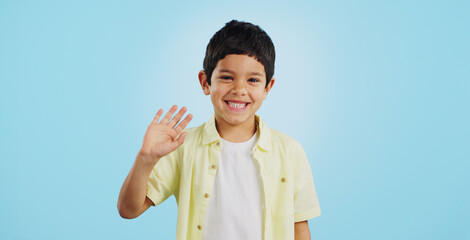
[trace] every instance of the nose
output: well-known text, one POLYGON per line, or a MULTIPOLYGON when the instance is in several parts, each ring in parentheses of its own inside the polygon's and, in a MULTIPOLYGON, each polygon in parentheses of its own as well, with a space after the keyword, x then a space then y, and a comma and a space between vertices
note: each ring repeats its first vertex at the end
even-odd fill
POLYGON ((247 92, 245 84, 243 81, 234 81, 234 86, 232 90, 232 94, 236 95, 240 95, 243 96, 247 94, 247 92))

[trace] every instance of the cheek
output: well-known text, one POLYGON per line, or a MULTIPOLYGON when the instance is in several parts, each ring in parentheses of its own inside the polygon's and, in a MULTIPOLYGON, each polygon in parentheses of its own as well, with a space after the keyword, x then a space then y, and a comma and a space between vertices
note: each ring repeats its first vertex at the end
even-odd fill
POLYGON ((210 93, 211 99, 214 102, 220 101, 223 97, 224 96, 223 93, 220 88, 217 88, 215 87, 211 89, 211 95, 210 93))
POLYGON ((219 98, 223 98, 225 96, 230 93, 230 89, 226 87, 220 86, 213 88, 213 92, 215 96, 219 98))
POLYGON ((257 101, 260 102, 262 102, 264 99, 264 90, 262 91, 257 91, 252 94, 252 98, 257 101))

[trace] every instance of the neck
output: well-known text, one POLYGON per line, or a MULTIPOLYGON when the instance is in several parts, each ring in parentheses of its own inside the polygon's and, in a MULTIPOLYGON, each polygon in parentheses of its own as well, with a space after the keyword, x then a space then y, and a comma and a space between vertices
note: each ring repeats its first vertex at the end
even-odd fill
POLYGON ((238 125, 233 125, 228 123, 224 121, 220 121, 216 118, 215 120, 216 124, 216 128, 220 136, 225 140, 236 143, 244 142, 248 140, 255 134, 256 130, 256 127, 255 120, 253 117, 253 121, 248 121, 247 123, 243 123, 238 125))

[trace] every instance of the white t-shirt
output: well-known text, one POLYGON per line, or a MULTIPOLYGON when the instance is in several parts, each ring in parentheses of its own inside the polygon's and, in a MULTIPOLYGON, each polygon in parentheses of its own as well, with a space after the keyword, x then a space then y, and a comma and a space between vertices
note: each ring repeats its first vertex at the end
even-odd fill
POLYGON ((262 239, 263 233, 263 207, 262 205, 263 195, 258 165, 253 158, 251 154, 256 142, 258 138, 258 133, 256 133, 248 141, 241 143, 232 143, 225 140, 221 139, 222 147, 219 153, 218 167, 212 192, 203 225, 202 240, 258 240, 262 239))

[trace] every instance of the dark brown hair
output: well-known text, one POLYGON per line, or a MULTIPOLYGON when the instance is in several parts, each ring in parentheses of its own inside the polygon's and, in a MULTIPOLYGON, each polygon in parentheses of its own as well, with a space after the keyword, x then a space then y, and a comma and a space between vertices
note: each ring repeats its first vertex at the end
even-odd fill
POLYGON ((233 20, 225 24, 225 26, 214 34, 207 46, 206 53, 203 64, 203 67, 207 77, 207 81, 210 86, 211 82, 211 76, 219 60, 223 59, 226 55, 233 54, 238 54, 247 55, 254 58, 264 66, 266 74, 266 87, 274 74, 275 51, 273 43, 267 33, 258 26, 247 22, 233 20))

